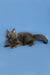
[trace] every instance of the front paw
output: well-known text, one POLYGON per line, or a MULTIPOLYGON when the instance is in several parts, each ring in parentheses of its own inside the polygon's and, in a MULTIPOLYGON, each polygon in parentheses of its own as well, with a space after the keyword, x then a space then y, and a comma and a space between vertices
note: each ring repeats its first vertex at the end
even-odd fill
POLYGON ((2 46, 4 47, 8 47, 10 45, 5 44, 7 45, 2 46))
POLYGON ((2 46, 5 47, 6 47, 6 45, 2 46))

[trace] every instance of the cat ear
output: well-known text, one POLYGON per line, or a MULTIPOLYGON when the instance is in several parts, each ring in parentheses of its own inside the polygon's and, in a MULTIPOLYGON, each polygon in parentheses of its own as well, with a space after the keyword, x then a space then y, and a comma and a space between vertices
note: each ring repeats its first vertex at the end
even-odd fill
POLYGON ((9 33, 8 29, 7 28, 6 32, 9 33))
POLYGON ((15 27, 12 32, 15 33, 16 32, 15 29, 15 27))

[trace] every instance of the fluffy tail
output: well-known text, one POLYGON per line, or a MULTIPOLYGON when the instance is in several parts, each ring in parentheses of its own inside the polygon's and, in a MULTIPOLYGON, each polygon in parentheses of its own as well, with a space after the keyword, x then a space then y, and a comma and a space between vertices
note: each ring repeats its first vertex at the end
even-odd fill
POLYGON ((43 40, 44 43, 48 43, 48 40, 44 35, 40 34, 37 34, 33 35, 33 38, 41 40, 43 40))

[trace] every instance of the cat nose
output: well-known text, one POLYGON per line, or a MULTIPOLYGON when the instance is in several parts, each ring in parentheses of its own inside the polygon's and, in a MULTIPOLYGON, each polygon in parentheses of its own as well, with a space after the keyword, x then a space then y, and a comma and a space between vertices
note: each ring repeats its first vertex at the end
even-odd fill
POLYGON ((11 35, 10 36, 11 38, 11 35))

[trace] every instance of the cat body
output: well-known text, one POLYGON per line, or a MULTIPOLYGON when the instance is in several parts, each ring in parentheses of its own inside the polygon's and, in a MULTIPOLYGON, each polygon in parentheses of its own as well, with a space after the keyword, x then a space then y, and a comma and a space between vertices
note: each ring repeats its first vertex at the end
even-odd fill
POLYGON ((10 46, 12 48, 20 46, 29 45, 30 46, 34 45, 36 39, 42 40, 44 43, 48 43, 48 41, 46 37, 44 35, 40 34, 36 34, 34 35, 28 32, 24 32, 16 33, 15 29, 11 30, 13 31, 8 31, 7 29, 7 35, 6 36, 7 40, 7 44, 3 46, 6 47, 10 46))

